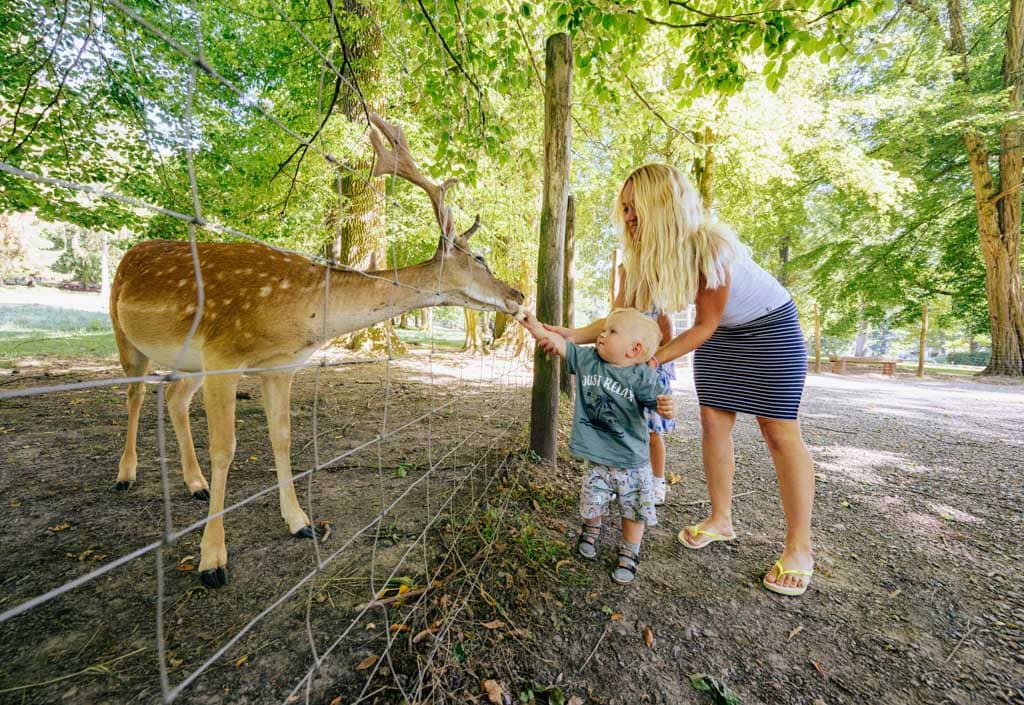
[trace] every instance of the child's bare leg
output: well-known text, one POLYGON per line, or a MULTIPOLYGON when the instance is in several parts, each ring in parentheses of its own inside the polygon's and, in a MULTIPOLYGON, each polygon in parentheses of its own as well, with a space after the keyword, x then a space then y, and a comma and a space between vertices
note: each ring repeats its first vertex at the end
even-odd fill
POLYGON ((635 579, 637 563, 645 526, 643 522, 622 518, 622 545, 620 549, 617 564, 611 575, 613 581, 620 584, 631 584, 635 579))
POLYGON ((662 434, 655 432, 650 432, 650 461, 654 478, 659 479, 664 479, 665 475, 666 461, 666 447, 662 434))
POLYGON ((645 528, 644 522, 622 518, 622 534, 623 542, 635 546, 634 552, 639 552, 639 547, 642 541, 645 528))
POLYGON ((654 487, 655 505, 660 506, 664 504, 667 496, 667 489, 665 476, 666 462, 666 448, 663 435, 652 431, 649 436, 650 462, 652 469, 654 487))

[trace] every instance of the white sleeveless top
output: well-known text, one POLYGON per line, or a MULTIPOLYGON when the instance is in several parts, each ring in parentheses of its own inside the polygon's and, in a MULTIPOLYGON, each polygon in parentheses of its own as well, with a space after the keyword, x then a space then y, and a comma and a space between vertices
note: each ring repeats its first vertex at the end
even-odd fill
POLYGON ((777 309, 790 301, 791 295, 774 277, 762 268, 750 257, 742 257, 731 262, 730 269, 731 276, 729 296, 719 326, 734 327, 748 323, 777 309))

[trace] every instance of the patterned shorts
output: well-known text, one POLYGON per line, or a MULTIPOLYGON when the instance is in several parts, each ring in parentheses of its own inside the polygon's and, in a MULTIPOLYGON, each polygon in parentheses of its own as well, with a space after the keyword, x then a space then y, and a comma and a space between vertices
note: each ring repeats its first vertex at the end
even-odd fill
POLYGON ((657 525, 652 470, 650 464, 635 468, 623 469, 592 463, 581 489, 580 498, 580 516, 584 519, 593 519, 603 516, 608 503, 617 496, 622 518, 644 523, 649 526, 657 525))

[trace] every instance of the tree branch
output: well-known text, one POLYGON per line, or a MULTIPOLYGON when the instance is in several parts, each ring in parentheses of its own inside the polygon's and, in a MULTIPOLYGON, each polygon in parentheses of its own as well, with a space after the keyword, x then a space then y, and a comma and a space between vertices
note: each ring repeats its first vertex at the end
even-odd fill
POLYGON ((696 147, 702 147, 695 140, 686 133, 670 123, 650 104, 640 92, 631 78, 623 72, 623 75, 626 79, 633 93, 648 110, 663 124, 669 129, 682 137, 696 147))
POLYGON ((437 36, 445 50, 456 66, 476 90, 478 98, 478 105, 481 117, 481 124, 485 125, 486 121, 482 103, 482 90, 479 85, 472 76, 468 73, 454 54, 443 36, 435 25, 433 20, 425 8, 422 0, 417 0, 417 3, 424 17, 430 26, 433 33, 437 36))

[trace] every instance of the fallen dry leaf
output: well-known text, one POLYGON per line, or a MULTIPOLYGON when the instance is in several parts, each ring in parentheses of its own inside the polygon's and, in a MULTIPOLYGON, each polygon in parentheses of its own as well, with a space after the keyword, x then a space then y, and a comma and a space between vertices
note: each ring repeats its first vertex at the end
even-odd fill
POLYGON ((329 704, 330 705, 341 705, 342 701, 342 696, 337 696, 331 700, 329 704))
POLYGON ((613 621, 620 621, 623 617, 624 616, 620 613, 617 613, 617 612, 610 615, 610 619, 613 621))
POLYGON ((378 656, 372 654, 367 657, 356 666, 356 670, 365 670, 371 667, 375 664, 378 659, 378 656))
POLYGON ((502 628, 506 625, 503 621, 495 619, 489 622, 481 623, 486 628, 492 630, 502 628))
POLYGON ((503 688, 498 682, 492 679, 486 679, 481 684, 482 688, 487 695, 488 702, 493 703, 495 705, 503 705, 503 688))
POLYGON ((438 630, 435 628, 427 628, 419 632, 413 637, 412 642, 413 644, 417 644, 428 636, 432 635, 438 630))
POLYGON ((811 660, 811 663, 821 676, 827 677, 826 671, 822 665, 818 662, 814 660, 811 660))
POLYGON ((187 572, 194 571, 196 566, 191 563, 182 563, 177 566, 177 570, 181 572, 187 572))
POLYGON ((248 659, 248 655, 243 655, 237 659, 234 663, 235 667, 240 667, 246 663, 248 659))
POLYGON ((653 649, 654 643, 654 636, 653 631, 650 627, 646 627, 643 631, 643 635, 644 641, 647 647, 653 649))
POLYGON ((404 624, 392 624, 390 627, 390 632, 395 633, 411 631, 411 627, 404 624))
POLYGON ((71 527, 70 523, 61 523, 54 526, 48 527, 48 530, 55 533, 63 531, 68 529, 71 527))
POLYGON ((682 479, 678 473, 673 472, 669 472, 666 476, 668 485, 674 485, 680 483, 682 479))
POLYGON ((584 705, 584 702, 581 697, 577 695, 572 695, 566 705, 584 705))
POLYGON ((799 625, 791 630, 786 641, 790 641, 804 629, 803 625, 799 625))

